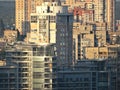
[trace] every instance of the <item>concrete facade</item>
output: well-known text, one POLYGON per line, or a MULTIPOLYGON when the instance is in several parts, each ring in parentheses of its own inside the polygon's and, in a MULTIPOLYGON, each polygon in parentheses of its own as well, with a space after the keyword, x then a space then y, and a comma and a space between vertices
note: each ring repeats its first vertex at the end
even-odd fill
POLYGON ((18 31, 16 30, 5 30, 4 33, 4 38, 7 43, 12 43, 17 41, 18 35, 18 31))
POLYGON ((41 4, 43 5, 37 7, 36 9, 36 13, 32 13, 31 16, 31 30, 29 36, 28 43, 33 43, 41 45, 41 44, 50 43, 55 43, 56 45, 58 59, 59 65, 68 65, 72 64, 72 29, 73 15, 69 13, 68 12, 67 6, 61 6, 61 3, 59 2, 51 2, 51 5, 50 2, 45 2, 41 4))
MULTIPOLYGON (((57 67, 55 53, 55 48, 53 44, 43 45, 29 45, 22 42, 18 42, 20 43, 15 43, 11 48, 11 46, 7 46, 6 49, 6 65, 8 65, 4 67, 6 67, 11 65, 16 67, 18 71, 14 72, 18 76, 14 77, 16 78, 16 84, 17 86, 15 90, 21 90, 19 89, 28 90, 37 90, 35 89, 44 90, 53 90, 55 88, 56 68, 57 67)), ((0 76, 2 74, 1 72, 0 76)), ((15 84, 15 81, 14 82, 15 84)))
POLYGON ((120 47, 116 46, 112 45, 114 46, 100 47, 85 47, 84 50, 85 53, 84 54, 85 58, 90 60, 94 59, 99 60, 109 59, 113 58, 113 59, 118 57, 119 55, 119 48, 120 47))
POLYGON ((72 90, 116 90, 116 84, 117 86, 116 81, 117 79, 115 78, 117 74, 117 73, 113 71, 116 69, 115 62, 114 63, 112 62, 116 60, 106 61, 97 61, 91 60, 93 61, 81 60, 83 61, 78 61, 75 65, 74 67, 68 67, 70 68, 65 67, 59 71, 58 72, 58 76, 57 80, 58 84, 58 90, 69 90, 67 89, 72 90), (111 68, 112 70, 109 69, 111 68))
POLYGON ((18 30, 21 36, 22 35, 26 35, 26 33, 30 31, 30 20, 31 6, 31 0, 16 0, 15 3, 16 1, 15 6, 15 12, 16 10, 15 15, 15 24, 17 30, 18 28, 18 30))

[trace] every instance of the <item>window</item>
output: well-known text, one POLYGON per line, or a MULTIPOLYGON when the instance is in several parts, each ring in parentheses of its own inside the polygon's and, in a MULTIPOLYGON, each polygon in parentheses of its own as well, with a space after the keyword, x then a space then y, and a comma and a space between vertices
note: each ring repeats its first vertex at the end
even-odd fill
POLYGON ((41 78, 43 76, 41 72, 34 72, 33 74, 33 78, 41 78))
POLYGON ((31 23, 37 23, 37 16, 31 16, 31 23))
POLYGON ((49 60, 49 58, 45 58, 45 62, 48 62, 49 60))
POLYGON ((56 21, 56 17, 54 16, 50 16, 50 22, 53 23, 56 21))
POLYGON ((46 24, 47 26, 46 22, 46 19, 39 19, 39 28, 42 29, 46 29, 46 24))

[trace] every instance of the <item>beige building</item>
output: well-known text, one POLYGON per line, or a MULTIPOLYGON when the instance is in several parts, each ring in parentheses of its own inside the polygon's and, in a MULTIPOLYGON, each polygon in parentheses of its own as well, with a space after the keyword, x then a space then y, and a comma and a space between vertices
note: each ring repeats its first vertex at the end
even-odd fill
POLYGON ((96 44, 96 46, 105 46, 107 43, 107 24, 105 23, 95 23, 95 30, 96 28, 95 32, 96 44))
MULTIPOLYGON (((35 13, 36 11, 36 7, 42 5, 42 4, 45 0, 31 0, 32 1, 31 6, 32 4, 32 11, 30 12, 35 13)), ((46 0, 46 1, 50 1, 48 0, 46 0)))
POLYGON ((104 6, 105 6, 104 3, 105 5, 105 0, 94 0, 94 13, 95 11, 94 16, 94 20, 97 22, 104 22, 105 20, 105 10, 106 10, 104 6))
POLYGON ((88 47, 101 47, 105 46, 109 43, 110 45, 110 38, 112 37, 114 40, 114 36, 110 36, 112 35, 107 32, 110 31, 114 31, 114 23, 115 15, 113 15, 115 2, 114 0, 110 1, 111 0, 66 0, 66 4, 69 5, 70 10, 74 12, 74 16, 73 33, 73 47, 74 49, 73 54, 75 59, 80 59, 84 58, 83 53, 83 48, 88 47))
POLYGON ((90 60, 94 59, 101 60, 115 58, 117 58, 119 55, 118 50, 119 52, 120 48, 118 45, 109 45, 111 46, 99 47, 85 47, 84 50, 84 55, 85 59, 89 59, 90 60))
POLYGON ((72 63, 72 29, 73 19, 73 15, 68 13, 68 9, 67 6, 61 6, 61 3, 59 2, 43 2, 41 6, 37 6, 36 9, 36 13, 32 13, 31 16, 31 30, 26 40, 29 40, 26 42, 30 43, 34 43, 39 45, 43 45, 49 43, 54 43, 56 44, 57 52, 57 56, 59 64, 60 65, 67 65, 72 63))
POLYGON ((4 33, 4 38, 7 43, 12 43, 17 41, 18 35, 18 31, 16 30, 5 30, 4 33))
POLYGON ((85 48, 84 53, 85 60, 86 59, 98 59, 99 58, 98 53, 99 55, 98 51, 98 47, 85 47, 84 50, 85 48))
POLYGON ((36 13, 36 7, 42 5, 42 3, 47 2, 49 2, 48 6, 50 6, 52 2, 57 1, 61 1, 59 0, 31 0, 31 7, 32 5, 31 9, 32 11, 30 12, 35 13, 36 13))
POLYGON ((78 6, 82 6, 82 8, 84 8, 87 4, 88 2, 90 4, 94 1, 92 0, 83 0, 85 1, 81 0, 66 0, 66 4, 69 5, 78 6), (86 5, 85 4, 86 2, 86 5))
POLYGON ((83 47, 92 46, 93 48, 95 40, 94 39, 94 30, 93 25, 89 24, 81 24, 78 22, 74 22, 73 25, 73 46, 74 44, 73 49, 74 47, 73 55, 75 56, 73 56, 75 60, 82 59, 83 57, 83 47))
MULTIPOLYGON (((75 8, 78 7, 82 9, 88 10, 92 10, 94 11, 94 15, 93 15, 94 17, 93 22, 106 22, 107 24, 107 30, 110 31, 114 31, 115 27, 114 28, 115 24, 115 0, 66 0, 66 4, 71 8, 69 9, 73 9, 73 11, 75 6, 75 8)), ((86 16, 87 19, 89 17, 85 15, 89 15, 88 14, 88 13, 83 16, 86 16)), ((84 20, 86 20, 85 18, 84 20)))
POLYGON ((15 18, 16 16, 15 23, 16 29, 18 29, 18 30, 21 36, 22 35, 26 35, 27 31, 28 33, 30 29, 30 20, 31 6, 31 0, 16 0, 15 3, 16 1, 15 6, 15 18))
MULTIPOLYGON (((73 11, 74 15, 74 21, 84 23, 92 23, 94 20, 94 10, 82 8, 80 7, 74 7, 73 11)), ((89 8, 88 6, 87 8, 89 8)), ((69 11, 70 11, 70 10, 69 9, 69 11)))
POLYGON ((82 34, 81 37, 80 42, 81 40, 81 44, 80 47, 77 48, 80 48, 80 57, 78 52, 78 59, 83 59, 84 58, 83 53, 84 53, 83 50, 84 47, 90 47, 94 46, 95 39, 94 38, 94 34, 82 34))
POLYGON ((5 66, 6 64, 6 62, 1 60, 0 61, 0 66, 5 66))
POLYGON ((107 39, 106 34, 107 36, 106 31, 97 30, 96 32, 95 30, 96 42, 96 46, 100 46, 98 47, 102 46, 105 46, 107 42, 106 37, 107 39))
POLYGON ((73 25, 73 37, 74 37, 78 34, 88 34, 93 32, 91 31, 94 31, 93 25, 91 24, 82 23, 82 24, 78 22, 74 22, 73 25))
POLYGON ((95 16, 94 14, 95 18, 95 21, 102 22, 106 22, 107 24, 107 30, 110 31, 114 31, 115 30, 114 26, 115 28, 115 0, 94 0, 94 6, 95 16))
POLYGON ((96 31, 97 30, 107 31, 107 23, 105 22, 98 22, 94 23, 96 27, 96 31))
POLYGON ((115 31, 115 6, 116 0, 107 0, 107 12, 106 16, 107 14, 107 18, 108 30, 111 31, 115 31))

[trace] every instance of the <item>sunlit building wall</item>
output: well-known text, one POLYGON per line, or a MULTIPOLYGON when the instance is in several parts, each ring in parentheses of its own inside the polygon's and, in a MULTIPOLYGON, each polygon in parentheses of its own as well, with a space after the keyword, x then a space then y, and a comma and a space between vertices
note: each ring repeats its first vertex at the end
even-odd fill
POLYGON ((4 33, 4 38, 7 43, 9 43, 16 42, 18 37, 18 31, 16 30, 5 30, 4 33))
POLYGON ((78 22, 74 22, 73 25, 73 36, 74 50, 74 54, 72 54, 76 56, 72 56, 77 60, 84 58, 83 55, 83 48, 89 46, 90 47, 94 47, 95 45, 95 40, 94 29, 93 25, 84 23, 82 24, 78 22))
POLYGON ((109 45, 111 46, 101 47, 85 47, 84 50, 84 55, 85 59, 91 60, 94 59, 99 60, 110 59, 114 59, 118 57, 119 55, 118 51, 119 53, 119 47, 116 45, 109 45))
POLYGON ((21 36, 22 35, 26 35, 27 31, 28 33, 30 29, 30 20, 31 6, 31 0, 15 0, 15 22, 16 30, 17 28, 21 36))
POLYGON ((37 6, 36 11, 36 13, 32 13, 31 16, 31 29, 29 37, 29 39, 28 43, 33 43, 41 45, 47 43, 54 43, 56 44, 57 54, 58 61, 60 65, 62 64, 67 65, 69 62, 69 66, 72 62, 72 29, 73 15, 68 13, 67 6, 61 6, 61 3, 59 2, 51 2, 51 4, 48 2, 44 2, 46 3, 42 3, 42 6, 37 6))

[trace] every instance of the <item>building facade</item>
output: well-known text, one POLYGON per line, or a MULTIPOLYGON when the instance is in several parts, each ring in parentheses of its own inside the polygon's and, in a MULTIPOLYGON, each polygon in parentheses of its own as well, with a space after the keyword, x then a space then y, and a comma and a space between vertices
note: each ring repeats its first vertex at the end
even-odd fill
POLYGON ((57 83, 58 87, 57 85, 58 90, 69 90, 67 89, 72 90, 116 90, 116 84, 117 86, 116 81, 117 79, 115 78, 117 74, 114 70, 116 69, 116 63, 112 63, 111 61, 115 62, 114 61, 116 60, 107 61, 109 62, 105 61, 93 61, 95 60, 91 61, 83 60, 82 61, 78 61, 75 65, 75 66, 71 68, 69 67, 70 68, 65 67, 59 71, 58 72, 57 82, 58 84, 57 83))
POLYGON ((0 73, 1 71, 0 76, 0 90, 19 90, 18 87, 18 81, 17 83, 18 79, 17 74, 18 73, 18 69, 14 66, 7 66, 3 65, 5 66, 0 66, 0 73))
MULTIPOLYGON (((48 90, 52 90, 56 88, 55 85, 56 87, 56 66, 57 68, 55 53, 56 53, 55 48, 55 46, 53 44, 49 45, 50 44, 46 45, 28 45, 22 42, 18 42, 20 43, 15 43, 11 48, 11 46, 7 46, 6 49, 6 66, 4 67, 10 66, 10 65, 17 68, 15 74, 16 72, 16 83, 14 80, 14 84, 15 82, 17 86, 15 90, 48 90)), ((10 84, 8 83, 7 83, 8 85, 10 84)), ((1 72, 0 75, 2 74, 1 72)), ((6 76, 5 78, 7 78, 6 76)))
POLYGON ((65 64, 63 65, 70 64, 68 65, 72 64, 72 29, 73 15, 68 13, 68 10, 66 6, 61 6, 61 3, 56 1, 57 2, 43 2, 41 6, 37 6, 36 11, 36 13, 32 13, 31 16, 31 30, 29 36, 28 34, 29 40, 28 38, 28 43, 34 43, 39 44, 50 43, 54 43, 56 44, 57 54, 58 61, 60 65, 65 64))
POLYGON ((16 30, 5 30, 4 33, 4 38, 7 43, 12 43, 17 41, 18 37, 18 31, 16 30))
POLYGON ((69 10, 71 13, 72 11, 74 15, 73 32, 73 40, 74 54, 73 58, 77 59, 75 60, 81 59, 81 61, 84 57, 83 52, 83 48, 88 47, 94 48, 99 47, 106 47, 108 45, 115 44, 115 43, 117 39, 110 33, 115 32, 115 12, 115 0, 109 1, 111 0, 70 0, 66 0, 66 4, 69 5, 69 10))
POLYGON ((100 60, 109 59, 113 58, 114 59, 118 57, 119 57, 119 51, 120 53, 119 49, 120 47, 116 46, 112 45, 114 46, 110 45, 112 46, 100 47, 85 47, 84 50, 84 55, 85 59, 92 60, 93 59, 100 60))
POLYGON ((21 36, 22 35, 26 35, 26 33, 30 31, 30 20, 31 6, 31 0, 16 0, 15 3, 15 22, 16 30, 17 28, 21 36))

